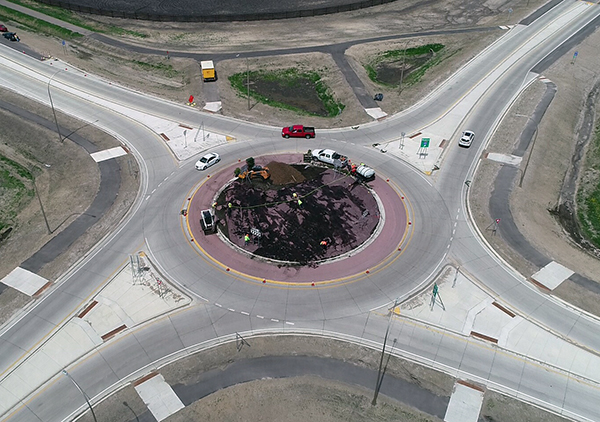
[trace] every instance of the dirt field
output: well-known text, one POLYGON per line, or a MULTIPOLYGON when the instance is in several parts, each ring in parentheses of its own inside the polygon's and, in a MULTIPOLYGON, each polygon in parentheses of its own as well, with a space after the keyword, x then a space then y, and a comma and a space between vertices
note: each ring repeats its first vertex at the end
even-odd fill
MULTIPOLYGON (((571 64, 573 52, 569 52, 544 74, 558 86, 557 94, 541 122, 533 152, 523 180, 522 188, 514 187, 511 196, 511 207, 515 222, 527 239, 541 252, 565 266, 595 281, 600 283, 600 261, 574 243, 550 212, 558 203, 565 175, 570 166, 586 97, 588 93, 600 78, 595 70, 600 64, 600 59, 595 52, 600 39, 600 31, 596 32, 576 48, 579 52, 576 64, 571 64)), ((477 224, 488 241, 506 260, 527 278, 539 269, 513 252, 503 241, 501 236, 493 236, 487 228, 495 217, 489 214, 489 197, 494 179, 502 165, 485 159, 480 166, 471 189, 471 204, 477 224)), ((487 151, 510 154, 530 114, 537 104, 545 88, 543 82, 535 82, 518 100, 510 110, 491 141, 487 151)), ((553 292, 556 296, 597 315, 600 315, 600 297, 567 280, 553 292)), ((521 168, 523 172, 531 147, 523 158, 521 168)))

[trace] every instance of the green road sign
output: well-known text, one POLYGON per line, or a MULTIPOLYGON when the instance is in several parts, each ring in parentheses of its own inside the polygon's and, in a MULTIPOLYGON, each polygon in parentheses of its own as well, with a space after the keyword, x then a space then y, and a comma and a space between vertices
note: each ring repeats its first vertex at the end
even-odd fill
POLYGON ((437 284, 434 284, 433 289, 433 296, 436 297, 438 293, 438 288, 437 284))
POLYGON ((422 138, 421 143, 421 148, 427 148, 429 147, 430 139, 431 138, 422 138))

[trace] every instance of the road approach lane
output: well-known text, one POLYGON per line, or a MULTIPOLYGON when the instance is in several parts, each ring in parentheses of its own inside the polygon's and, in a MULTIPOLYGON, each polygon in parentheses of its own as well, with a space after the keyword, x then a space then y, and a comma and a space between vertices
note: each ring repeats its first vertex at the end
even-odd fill
MULTIPOLYGON (((99 91, 95 93, 95 80, 92 84, 92 79, 86 79, 75 75, 67 81, 60 72, 55 79, 64 85, 66 81, 75 91, 79 87, 98 96, 104 92, 109 93, 109 98, 119 102, 120 104, 133 103, 136 109, 142 112, 151 112, 186 123, 198 124, 200 119, 206 120, 212 129, 219 132, 236 134, 239 140, 252 140, 252 145, 248 146, 243 142, 238 143, 243 146, 241 150, 235 150, 236 146, 227 146, 233 151, 240 152, 258 150, 262 144, 272 146, 281 142, 279 135, 279 128, 270 128, 233 121, 221 117, 199 116, 196 112, 180 107, 173 108, 169 103, 153 99, 148 99, 138 94, 105 85, 99 91), (161 110, 156 113, 152 110, 161 110)), ((415 130, 425 125, 440 114, 439 110, 417 113, 417 106, 407 113, 389 119, 382 124, 369 124, 357 131, 348 130, 334 131, 335 130, 325 131, 320 144, 326 144, 331 140, 345 140, 349 142, 368 144, 375 140, 380 141, 393 138, 404 128, 410 128, 415 130)), ((99 274, 105 277, 108 268, 115 269, 120 261, 117 257, 122 258, 135 250, 134 242, 127 239, 138 236, 142 227, 137 219, 132 219, 125 230, 108 243, 96 256, 93 262, 87 262, 79 272, 75 272, 69 281, 69 285, 86 284, 81 281, 84 275, 93 275, 98 279, 102 279, 99 274), (119 242, 124 242, 118 246, 119 242)), ((483 67, 475 69, 471 67, 459 73, 452 82, 441 87, 439 91, 426 99, 438 105, 444 102, 451 105, 455 104, 461 96, 473 86, 468 83, 469 78, 461 79, 461 75, 464 76, 471 71, 479 70, 483 67)), ((356 318, 360 315, 343 318, 337 316, 346 315, 346 309, 338 310, 334 309, 336 302, 335 294, 331 293, 331 299, 325 302, 324 309, 332 309, 325 317, 324 321, 315 321, 316 325, 336 327, 340 330, 349 334, 353 334, 365 328, 359 324, 353 324, 352 318, 356 318)), ((519 28, 509 33, 511 42, 516 42, 516 37, 527 37, 532 31, 536 31, 547 25, 549 21, 567 8, 582 9, 582 3, 566 2, 551 11, 552 16, 544 16, 526 29, 519 28)), ((168 153, 163 150, 148 154, 149 182, 150 187, 154 187, 161 183, 169 172, 163 169, 173 168, 173 162, 164 167, 156 166, 158 157, 168 157, 168 153)), ((153 137, 140 132, 133 134, 127 134, 128 129, 124 127, 112 127, 113 122, 104 120, 103 127, 109 128, 114 133, 118 133, 132 145, 139 150, 154 144, 153 137)), ((240 317, 234 318, 225 311, 223 315, 215 319, 212 328, 211 336, 224 335, 243 328, 251 322, 243 323, 239 321, 240 317)), ((45 91, 47 78, 51 75, 47 65, 28 62, 28 66, 35 67, 39 66, 38 71, 45 72, 46 80, 35 83, 30 80, 26 83, 22 80, 14 81, 14 86, 24 91, 30 88, 27 83, 31 83, 34 98, 38 98, 45 102, 45 91)), ((142 364, 146 359, 136 359, 135 348, 120 350, 120 340, 106 346, 111 349, 111 355, 119 357, 120 367, 130 365, 129 369, 142 364)), ((81 102, 77 101, 76 92, 72 92, 64 97, 64 104, 60 101, 59 107, 70 114, 81 116, 87 114, 83 109, 89 107, 89 103, 96 100, 86 99, 85 107, 81 107, 81 102)), ((98 374, 103 373, 95 370, 99 368, 90 364, 91 359, 83 364, 86 368, 89 375, 83 379, 86 387, 91 384, 93 392, 97 392, 110 383, 111 379, 98 379, 98 374), (94 377, 95 381, 88 382, 89 377, 94 377)), ((502 46, 505 50, 498 50, 481 65, 488 66, 486 74, 497 66, 504 56, 502 52, 508 52, 512 46, 498 42, 494 48, 502 46)), ((162 336, 156 335, 151 347, 154 356, 165 355, 172 351, 173 346, 170 342, 161 340, 162 336)), ((578 15, 574 12, 576 21, 571 20, 569 27, 576 29, 577 25, 582 25, 584 20, 593 18, 592 5, 588 7, 578 15)), ((51 326, 61 319, 55 315, 67 315, 73 310, 74 302, 68 302, 58 310, 51 310, 54 317, 51 321, 51 326)), ((45 329, 37 330, 30 324, 26 330, 18 330, 23 339, 38 339, 45 329)), ((559 39, 541 40, 538 46, 548 41, 550 50, 568 37, 564 28, 555 28, 555 34, 565 38, 559 39)), ((264 289, 266 302, 281 300, 280 294, 273 289, 264 289)), ((16 329, 9 328, 2 336, 2 348, 12 340, 16 329)), ((351 147, 349 143, 343 147, 362 156, 371 158, 370 152, 365 149, 351 147)), ((526 52, 538 60, 543 57, 544 51, 534 49, 526 52)), ((417 268, 421 264, 416 260, 411 268, 427 276, 427 271, 417 268)), ((412 340, 415 344, 424 341, 428 343, 427 339, 419 338, 417 333, 413 332, 412 340)), ((450 116, 460 120, 455 120, 448 130, 453 133, 462 117, 450 116)), ((449 154, 443 167, 454 167, 449 154)), ((47 297, 41 304, 55 300, 53 294, 47 297)), ((147 227, 152 227, 155 221, 147 221, 147 227)), ((125 371, 118 370, 113 372, 121 376, 125 371)), ((61 86, 56 91, 67 90, 67 86, 61 86)), ((453 208, 449 204, 447 208, 453 216, 453 208)), ((388 164, 393 171, 392 164, 395 160, 391 159, 388 164)), ((241 284, 240 280, 232 280, 231 283, 241 284)), ((216 290, 215 295, 219 298, 223 296, 216 290)), ((426 108, 427 103, 422 103, 419 108, 426 108)), ((27 343, 20 348, 27 351, 27 343)), ((374 335, 378 341, 382 334, 374 335)), ((379 276, 389 276, 394 273, 387 273, 379 276)), ((144 215, 144 222, 148 214, 147 210, 144 215)), ((377 162, 383 167, 387 163, 377 162)), ((279 308, 275 307, 273 312, 278 312, 279 308)), ((483 277, 482 281, 487 282, 487 277, 483 277)), ((282 324, 281 329, 289 328, 282 324)), ((521 77, 525 77, 526 73, 522 72, 521 77)), ((16 62, 20 59, 12 57, 16 62)), ((482 107, 486 104, 482 103, 478 107, 482 107)), ((318 290, 319 298, 322 292, 318 290)), ((27 316, 22 321, 32 317, 27 316)), ((462 187, 462 180, 458 179, 462 187)), ((216 300, 216 296, 209 299, 216 300)), ((431 204, 422 204, 426 207, 431 204)), ((252 299, 259 302, 254 296, 252 299)), ((285 314, 286 320, 290 318, 285 314)), ((509 97, 502 100, 508 101, 509 97)), ((6 52, 2 50, 2 56, 6 52)), ((499 271, 505 271, 499 267, 499 271)), ((386 296, 392 296, 387 292, 386 296)), ((44 319, 48 315, 43 314, 44 319)), ((239 300, 243 301, 242 295, 239 300)), ((177 280, 186 282, 188 280, 177 280)), ((145 350, 141 353, 147 354, 145 350)), ((61 409, 63 413, 67 410, 61 409)), ((255 325, 260 326, 261 322, 255 325)), ((446 191, 438 188, 442 192, 446 191)), ((145 224, 143 228, 145 234, 145 224)), ((10 362, 14 361, 11 357, 10 362)))

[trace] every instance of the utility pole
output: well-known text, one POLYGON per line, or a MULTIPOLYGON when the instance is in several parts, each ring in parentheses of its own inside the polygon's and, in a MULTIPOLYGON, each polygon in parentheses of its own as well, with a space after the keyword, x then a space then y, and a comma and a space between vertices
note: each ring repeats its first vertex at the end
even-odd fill
POLYGON ((61 70, 59 69, 51 76, 48 82, 47 86, 47 90, 51 105, 52 110, 54 117, 60 142, 62 143, 63 139, 61 135, 60 128, 58 123, 57 118, 50 91, 50 85, 53 79, 61 70))
POLYGON ((247 73, 247 102, 248 110, 250 110, 250 94, 249 75, 249 62, 248 57, 246 57, 247 73))
POLYGON ((383 364, 385 353, 386 345, 388 337, 395 308, 398 306, 398 299, 395 299, 394 305, 391 309, 387 327, 384 339, 380 361, 379 365, 378 374, 374 396, 372 403, 373 406, 376 405, 377 399, 382 383, 385 372, 386 371, 381 369, 383 369, 383 364))
POLYGON ((87 395, 82 389, 79 385, 65 369, 63 369, 62 372, 63 375, 67 376, 72 382, 83 396, 90 410, 92 415, 95 422, 97 422, 96 416, 94 412, 93 408, 87 395))

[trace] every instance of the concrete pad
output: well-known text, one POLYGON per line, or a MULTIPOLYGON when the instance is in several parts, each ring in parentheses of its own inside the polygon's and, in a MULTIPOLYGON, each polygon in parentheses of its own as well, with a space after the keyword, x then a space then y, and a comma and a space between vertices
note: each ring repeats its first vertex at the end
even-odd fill
POLYGON ((99 336, 103 336, 123 325, 132 326, 134 325, 123 310, 114 302, 106 297, 98 296, 96 299, 99 303, 82 319, 89 324, 99 336))
POLYGON ((521 163, 522 159, 522 157, 512 155, 495 153, 488 153, 487 155, 487 159, 498 162, 510 165, 517 166, 521 163))
POLYGON ((160 373, 134 386, 139 395, 158 422, 160 422, 184 407, 181 401, 170 386, 165 382, 164 377, 160 373))
POLYGON ((413 134, 407 133, 403 139, 400 137, 396 139, 377 146, 379 150, 385 150, 387 154, 391 154, 408 163, 417 169, 427 174, 432 172, 439 160, 444 150, 449 143, 439 136, 429 131, 417 135, 411 138, 413 134), (430 138, 430 143, 429 148, 424 149, 424 151, 420 151, 421 139, 422 137, 430 138), (420 152, 425 152, 425 154, 420 154, 420 152))
POLYGON ((570 277, 574 272, 554 261, 552 261, 542 269, 531 276, 533 280, 551 290, 553 290, 557 287, 564 281, 570 277))
POLYGON ((205 110, 211 112, 216 113, 220 111, 222 107, 222 103, 221 101, 218 101, 214 102, 207 102, 203 108, 205 110))
POLYGON ((492 303, 476 315, 474 323, 471 330, 476 332, 498 340, 501 334, 503 327, 511 323, 514 318, 497 307, 492 303))
POLYGON ((445 422, 477 422, 482 405, 484 394, 482 390, 474 386, 459 380, 455 384, 444 419, 445 422))
POLYGON ((469 312, 476 305, 489 298, 487 294, 472 283, 461 273, 457 273, 455 268, 445 272, 436 280, 439 295, 442 299, 446 308, 445 312, 440 306, 436 305, 432 310, 430 306, 431 300, 431 288, 401 305, 400 314, 431 323, 458 332, 462 332, 469 312))
POLYGON ((365 112, 374 119, 376 120, 387 116, 387 113, 386 113, 378 107, 376 108, 371 108, 365 109, 365 112))
POLYGON ((12 287, 21 292, 29 296, 33 296, 43 287, 48 283, 48 280, 40 276, 20 267, 18 267, 1 280, 1 282, 8 286, 12 287))
POLYGON ((128 153, 122 146, 117 147, 105 150, 90 154, 94 161, 99 162, 125 155, 128 153))

